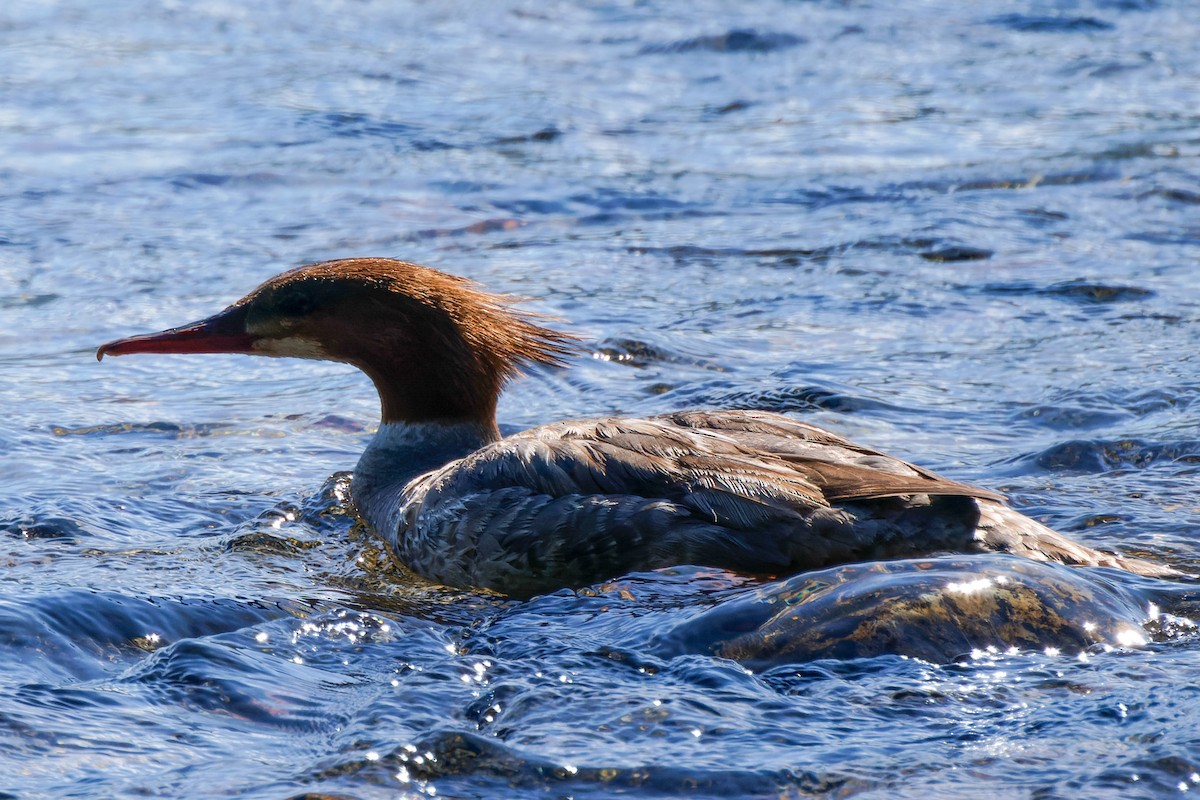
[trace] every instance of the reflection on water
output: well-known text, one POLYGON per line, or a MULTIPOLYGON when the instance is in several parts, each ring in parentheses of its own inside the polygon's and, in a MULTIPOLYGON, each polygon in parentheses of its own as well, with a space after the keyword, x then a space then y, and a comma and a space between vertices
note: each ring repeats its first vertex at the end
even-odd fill
POLYGON ((1197 18, 1188 2, 853 4, 770 0, 758 3, 519 5, 357 3, 299 10, 290 4, 10 4, 0 11, 5 113, 0 113, 0 543, 0 763, 2 796, 666 797, 969 796, 991 793, 1164 797, 1200 789, 1195 586, 986 556, 844 566, 769 584, 687 567, 521 601, 430 586, 390 564, 346 511, 347 475, 378 416, 367 379, 336 365, 215 357, 94 362, 96 344, 206 315, 286 267, 323 258, 386 254, 430 264, 537 301, 590 344, 569 370, 537 371, 505 395, 499 416, 507 431, 556 419, 734 406, 784 411, 1012 497, 1020 508, 1083 541, 1200 571, 1195 535, 1197 244, 1197 18))

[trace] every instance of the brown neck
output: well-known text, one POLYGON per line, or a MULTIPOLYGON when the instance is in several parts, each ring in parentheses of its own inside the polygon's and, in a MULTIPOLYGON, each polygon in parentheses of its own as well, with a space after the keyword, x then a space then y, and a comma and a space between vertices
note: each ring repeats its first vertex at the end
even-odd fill
POLYGON ((381 424, 398 423, 436 423, 449 424, 470 423, 482 429, 492 430, 496 428, 495 414, 500 388, 498 381, 452 364, 416 365, 396 370, 380 370, 359 364, 360 368, 372 379, 381 400, 381 424))

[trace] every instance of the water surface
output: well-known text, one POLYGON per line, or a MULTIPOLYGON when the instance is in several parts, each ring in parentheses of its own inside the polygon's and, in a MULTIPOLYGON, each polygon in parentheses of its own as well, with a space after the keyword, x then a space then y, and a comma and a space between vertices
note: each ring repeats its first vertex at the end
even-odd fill
POLYGON ((704 407, 754 407, 790 413, 953 476, 1008 493, 1019 508, 1082 541, 1200 570, 1195 492, 1200 423, 1195 394, 1200 240, 1200 18, 1185 0, 876 3, 835 1, 530 3, 31 2, 0 9, 0 502, 0 792, 12 797, 607 797, 1161 797, 1200 791, 1200 649, 1186 617, 1189 591, 1097 571, 1117 617, 1140 616, 1148 644, 1014 649, 974 640, 944 660, 890 650, 850 657, 810 651, 755 665, 694 645, 699 615, 759 590, 701 569, 640 576, 521 603, 421 586, 391 570, 344 509, 349 471, 378 417, 367 379, 336 365, 212 356, 93 360, 98 343, 204 317, 275 273, 304 262, 353 255, 401 256, 533 298, 588 343, 571 369, 536 371, 504 395, 499 418, 508 431, 555 419, 704 407))

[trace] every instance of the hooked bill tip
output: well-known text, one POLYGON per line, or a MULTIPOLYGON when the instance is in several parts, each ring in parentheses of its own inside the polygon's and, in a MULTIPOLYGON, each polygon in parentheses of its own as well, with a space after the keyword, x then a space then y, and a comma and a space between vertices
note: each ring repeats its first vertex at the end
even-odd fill
POLYGON ((115 342, 108 342, 98 347, 95 354, 97 361, 102 361, 105 355, 111 355, 111 347, 115 342))
POLYGON ((97 361, 102 361, 105 356, 112 356, 114 357, 126 354, 129 350, 124 349, 124 345, 128 344, 131 339, 137 339, 141 337, 130 337, 116 340, 105 343, 98 347, 96 351, 96 357, 97 361))

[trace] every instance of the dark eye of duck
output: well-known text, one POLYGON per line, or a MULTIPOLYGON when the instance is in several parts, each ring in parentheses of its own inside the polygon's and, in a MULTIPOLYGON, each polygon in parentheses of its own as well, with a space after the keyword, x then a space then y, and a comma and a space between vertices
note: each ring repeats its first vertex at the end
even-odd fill
POLYGON ((316 299, 306 287, 296 286, 288 286, 280 289, 272 300, 271 304, 275 313, 284 317, 301 317, 310 313, 315 309, 317 304, 316 299))

